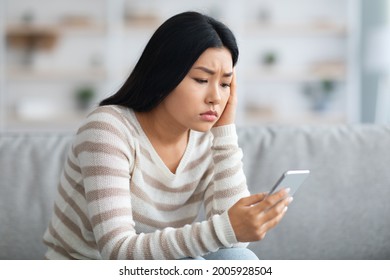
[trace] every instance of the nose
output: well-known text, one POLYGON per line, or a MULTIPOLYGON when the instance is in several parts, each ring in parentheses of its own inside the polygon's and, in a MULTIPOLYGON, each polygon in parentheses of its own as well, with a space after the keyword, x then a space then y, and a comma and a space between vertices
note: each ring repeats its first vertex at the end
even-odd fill
POLYGON ((221 100, 221 96, 219 90, 218 85, 213 85, 209 87, 208 93, 206 99, 206 103, 211 104, 219 104, 221 100))

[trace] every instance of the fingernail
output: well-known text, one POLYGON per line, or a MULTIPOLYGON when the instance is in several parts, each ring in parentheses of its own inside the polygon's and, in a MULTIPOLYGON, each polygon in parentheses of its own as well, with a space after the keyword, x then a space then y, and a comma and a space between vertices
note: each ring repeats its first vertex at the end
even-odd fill
POLYGON ((286 193, 290 193, 291 189, 290 188, 286 188, 285 191, 286 193))
POLYGON ((293 201, 293 197, 289 197, 288 200, 289 204, 290 203, 293 201))
POLYGON ((283 210, 283 212, 285 212, 289 209, 288 208, 286 205, 283 210))

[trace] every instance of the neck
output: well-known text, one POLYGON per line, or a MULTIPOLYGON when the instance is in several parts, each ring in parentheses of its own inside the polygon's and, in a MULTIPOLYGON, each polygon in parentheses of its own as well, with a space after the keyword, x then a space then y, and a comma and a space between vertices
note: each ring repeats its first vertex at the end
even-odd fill
POLYGON ((173 125, 173 123, 166 118, 163 114, 159 114, 157 110, 153 110, 149 112, 137 112, 135 113, 139 123, 147 136, 151 140, 157 140, 161 143, 168 145, 174 145, 184 140, 188 141, 189 129, 173 125))

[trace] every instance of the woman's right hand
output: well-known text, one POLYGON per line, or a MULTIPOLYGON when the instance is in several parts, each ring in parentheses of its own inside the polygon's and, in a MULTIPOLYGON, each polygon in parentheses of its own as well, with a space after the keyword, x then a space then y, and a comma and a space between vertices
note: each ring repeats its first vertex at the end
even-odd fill
POLYGON ((267 193, 261 193, 252 195, 241 199, 228 210, 228 213, 231 224, 236 236, 236 239, 240 242, 250 242, 262 240, 268 231, 276 226, 281 220, 286 213, 287 207, 292 200, 292 197, 288 196, 288 190, 284 189, 276 193, 268 196, 267 193))

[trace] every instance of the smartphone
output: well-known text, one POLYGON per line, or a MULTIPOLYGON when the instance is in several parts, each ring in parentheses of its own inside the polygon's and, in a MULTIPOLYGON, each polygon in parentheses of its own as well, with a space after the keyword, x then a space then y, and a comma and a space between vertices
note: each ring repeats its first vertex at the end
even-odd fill
POLYGON ((310 173, 310 170, 289 170, 285 172, 284 172, 277 182, 276 183, 271 189, 268 195, 269 195, 278 191, 283 188, 290 188, 289 196, 293 196, 298 189, 303 183, 306 180, 310 173))

